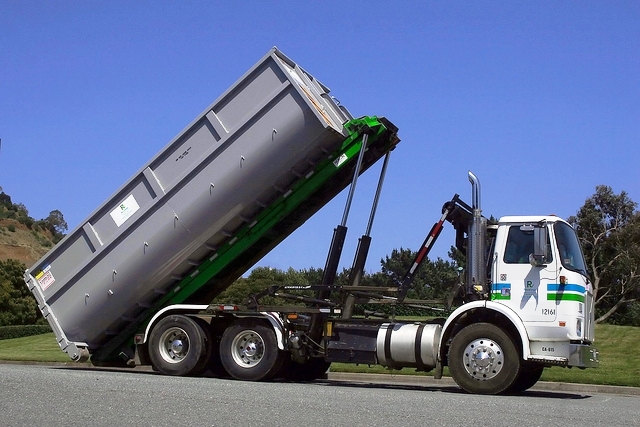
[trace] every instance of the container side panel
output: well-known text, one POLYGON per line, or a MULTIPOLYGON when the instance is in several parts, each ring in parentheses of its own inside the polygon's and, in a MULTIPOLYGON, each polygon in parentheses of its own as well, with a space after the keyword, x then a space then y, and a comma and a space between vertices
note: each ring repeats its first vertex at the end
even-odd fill
POLYGON ((138 313, 169 292, 204 259, 210 257, 218 246, 223 245, 234 231, 257 215, 296 180, 338 147, 349 133, 339 122, 341 111, 324 92, 324 88, 289 60, 284 62, 275 48, 261 60, 146 164, 129 180, 31 269, 48 307, 54 313, 61 329, 71 341, 88 343, 91 350, 97 349, 113 335, 117 335, 138 313))
POLYGON ((292 183, 292 169, 303 163, 310 164, 321 159, 318 153, 334 151, 344 139, 342 135, 318 120, 317 116, 307 104, 304 97, 291 85, 280 85, 273 99, 263 103, 227 138, 216 142, 206 125, 190 133, 181 142, 182 146, 207 146, 207 150, 194 150, 193 161, 188 159, 192 153, 180 160, 165 155, 151 176, 148 172, 139 175, 132 189, 120 193, 120 201, 101 210, 93 227, 104 244, 89 266, 68 273, 65 290, 73 284, 73 292, 62 292, 51 305, 70 340, 87 342, 90 350, 95 349, 127 323, 139 307, 148 306, 165 293, 213 251, 212 239, 222 243, 239 227, 252 218, 243 218, 242 213, 256 215, 264 205, 287 189, 274 190, 278 183, 292 183), (166 192, 158 199, 148 180, 148 176, 156 177, 166 192), (191 163, 188 169, 181 165, 182 161, 191 163))
POLYGON ((258 197, 274 186, 281 176, 287 174, 297 158, 305 158, 306 153, 311 149, 308 144, 316 141, 318 135, 327 133, 335 146, 340 142, 339 135, 328 131, 316 121, 309 120, 309 111, 300 109, 300 99, 294 91, 286 94, 279 101, 260 116, 254 117, 251 125, 244 128, 244 132, 199 173, 188 181, 171 202, 188 229, 198 235, 211 236, 214 230, 232 232, 233 228, 225 229, 226 224, 243 211, 249 205, 256 205, 258 197), (275 127, 277 133, 272 132, 275 127))
POLYGON ((76 231, 73 236, 65 239, 59 249, 47 257, 42 259, 40 263, 33 269, 33 273, 45 297, 49 298, 61 289, 66 282, 70 272, 76 267, 78 263, 90 259, 95 249, 82 229, 76 231))
POLYGON ((103 251, 100 261, 93 267, 82 272, 73 284, 73 292, 64 292, 50 305, 71 341, 86 341, 91 349, 99 346, 100 342, 105 338, 111 324, 121 321, 124 314, 133 307, 148 305, 153 301, 141 299, 148 290, 159 297, 167 290, 155 288, 153 283, 148 283, 146 290, 142 285, 155 274, 168 274, 184 254, 181 252, 192 238, 182 224, 176 219, 173 210, 164 204, 147 221, 140 221, 127 237, 111 250, 103 251))
POLYGON ((134 179, 129 188, 126 188, 115 197, 112 203, 108 205, 96 215, 91 218, 89 222, 104 245, 110 244, 117 236, 126 231, 129 226, 143 215, 152 205, 157 196, 144 174, 139 174, 134 179))
POLYGON ((229 132, 246 122, 247 115, 252 111, 255 105, 270 99, 282 84, 287 81, 286 76, 273 60, 271 57, 255 70, 239 85, 235 87, 233 91, 229 92, 221 101, 212 108, 213 112, 225 129, 229 132))
POLYGON ((206 118, 199 121, 180 138, 174 144, 163 156, 159 158, 150 166, 165 192, 169 191, 185 174, 189 172, 201 162, 202 158, 218 148, 221 137, 217 133, 206 118))

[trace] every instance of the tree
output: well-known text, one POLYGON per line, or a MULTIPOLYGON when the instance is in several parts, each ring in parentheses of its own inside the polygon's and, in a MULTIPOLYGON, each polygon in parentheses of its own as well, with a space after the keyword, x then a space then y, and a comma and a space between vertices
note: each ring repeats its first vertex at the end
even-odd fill
MULTIPOLYGON (((244 304, 249 296, 263 291, 273 286, 319 284, 322 276, 322 270, 313 268, 297 271, 290 267, 286 272, 282 270, 268 267, 257 267, 251 271, 246 278, 242 277, 238 279, 214 300, 219 303, 225 303, 244 304)), ((260 299, 260 304, 265 305, 279 305, 284 304, 293 305, 292 301, 286 301, 280 298, 267 296, 260 299)), ((307 296, 312 296, 312 292, 306 292, 307 296)))
POLYGON ((629 198, 626 192, 615 194, 610 186, 598 185, 595 194, 587 199, 576 215, 569 218, 569 222, 573 225, 583 246, 587 263, 589 267, 598 317, 596 323, 605 321, 630 302, 637 301, 640 295, 640 213, 635 211, 637 204, 629 198))
POLYGON ((0 261, 0 326, 35 324, 41 317, 38 310, 36 301, 27 288, 23 280, 22 275, 26 268, 24 264, 15 260, 10 259, 6 261, 0 261))
POLYGON ((28 217, 29 215, 29 213, 25 205, 21 203, 17 203, 13 205, 15 211, 17 212, 18 216, 28 217))
POLYGON ((48 217, 38 222, 42 225, 42 226, 51 232, 53 236, 54 244, 61 240, 68 228, 67 222, 65 221, 62 213, 58 210, 54 210, 50 212, 48 217))
MULTIPOLYGON (((407 295, 409 298, 422 299, 446 299, 447 295, 457 278, 457 269, 455 263, 438 258, 434 261, 426 259, 418 269, 413 280, 411 287, 407 295)), ((394 249, 390 255, 381 260, 381 270, 380 274, 385 278, 387 282, 385 286, 395 287, 400 286, 405 275, 413 263, 415 259, 417 252, 407 249, 402 248, 398 249, 394 249)))
POLYGON ((13 209, 13 204, 10 196, 2 191, 0 191, 0 205, 4 206, 8 209, 13 209))

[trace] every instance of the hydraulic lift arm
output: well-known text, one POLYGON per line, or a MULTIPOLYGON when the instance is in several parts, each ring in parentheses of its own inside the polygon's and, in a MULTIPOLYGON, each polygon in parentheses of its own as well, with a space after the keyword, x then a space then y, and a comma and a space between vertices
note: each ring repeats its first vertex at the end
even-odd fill
MULTIPOLYGON (((459 227, 461 217, 466 217, 470 214, 471 208, 459 198, 459 194, 455 194, 453 198, 444 204, 440 220, 434 224, 417 254, 411 266, 404 276, 398 291, 398 295, 397 302, 403 302, 419 267, 426 258, 435 243, 441 232, 445 221, 451 222, 459 235, 466 227, 459 227)), ((456 237, 457 246, 461 245, 459 237, 456 237)))

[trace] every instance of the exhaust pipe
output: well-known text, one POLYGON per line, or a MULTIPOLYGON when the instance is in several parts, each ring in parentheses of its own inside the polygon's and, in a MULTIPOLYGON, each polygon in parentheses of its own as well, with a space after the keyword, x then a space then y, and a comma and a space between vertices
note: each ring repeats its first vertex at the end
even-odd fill
POLYGON ((487 281, 486 272, 486 218, 482 217, 482 212, 480 204, 480 183, 478 178, 469 170, 468 177, 472 187, 472 199, 473 217, 468 229, 467 256, 467 294, 473 299, 477 299, 486 293, 486 285, 487 281))
MULTIPOLYGON (((481 210, 480 201, 480 183, 478 178, 470 170, 468 173, 468 178, 472 186, 472 208, 475 210, 481 210)), ((474 214, 475 216, 475 211, 474 214)))

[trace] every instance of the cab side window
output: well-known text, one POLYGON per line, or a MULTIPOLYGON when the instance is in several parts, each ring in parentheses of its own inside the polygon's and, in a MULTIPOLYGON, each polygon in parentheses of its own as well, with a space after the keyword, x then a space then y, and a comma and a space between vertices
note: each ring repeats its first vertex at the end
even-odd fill
MULTIPOLYGON (((510 226, 507 238, 507 242, 503 259, 505 263, 512 264, 529 264, 529 255, 534 252, 534 237, 533 230, 523 230, 518 226, 510 226)), ((549 258, 551 253, 549 250, 549 258)), ((547 262, 552 261, 548 259, 547 262)))

